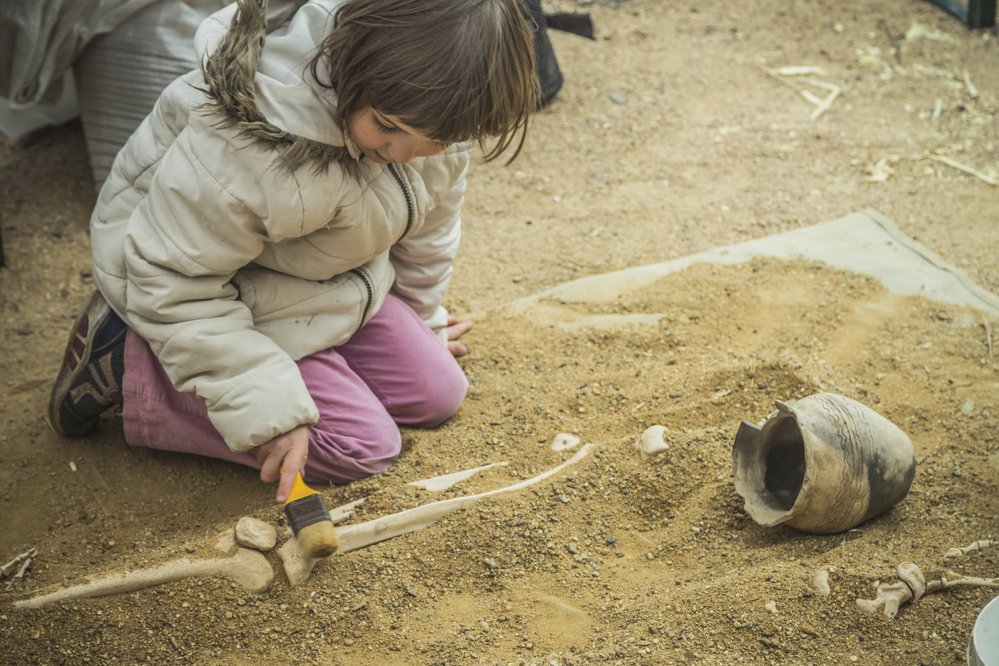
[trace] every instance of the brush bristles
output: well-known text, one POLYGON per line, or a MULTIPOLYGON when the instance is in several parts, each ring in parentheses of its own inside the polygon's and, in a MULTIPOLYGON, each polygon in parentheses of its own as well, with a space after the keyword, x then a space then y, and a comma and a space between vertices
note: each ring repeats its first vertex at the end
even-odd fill
POLYGON ((339 545, 335 530, 331 521, 326 520, 314 523, 301 528, 296 535, 300 549, 309 557, 316 559, 330 556, 338 550, 339 545))

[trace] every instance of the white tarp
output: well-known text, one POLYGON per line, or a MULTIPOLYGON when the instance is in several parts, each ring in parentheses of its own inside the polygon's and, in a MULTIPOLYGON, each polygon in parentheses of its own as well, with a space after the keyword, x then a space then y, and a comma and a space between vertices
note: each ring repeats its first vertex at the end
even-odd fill
POLYGON ((994 317, 999 316, 999 297, 975 284, 965 273, 944 260, 927 247, 907 236, 888 218, 873 210, 867 209, 835 220, 731 245, 715 248, 669 261, 586 277, 565 283, 513 302, 509 306, 516 312, 533 312, 543 319, 557 319, 561 325, 573 328, 583 326, 608 326, 649 323, 658 319, 656 314, 583 315, 559 309, 558 304, 611 302, 621 295, 647 286, 669 274, 680 271, 696 263, 737 264, 758 257, 811 260, 825 263, 833 267, 874 277, 893 293, 904 296, 916 295, 932 300, 971 307, 994 317))

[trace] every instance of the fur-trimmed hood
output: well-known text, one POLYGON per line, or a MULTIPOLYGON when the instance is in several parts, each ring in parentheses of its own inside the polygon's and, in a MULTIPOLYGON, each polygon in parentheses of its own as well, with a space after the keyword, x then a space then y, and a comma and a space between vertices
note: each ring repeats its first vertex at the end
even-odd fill
POLYGON ((317 84, 309 71, 309 64, 319 44, 332 28, 335 11, 346 0, 312 0, 299 9, 291 20, 266 36, 267 20, 267 0, 239 0, 207 18, 196 32, 195 47, 200 55, 211 109, 223 119, 219 126, 239 128, 246 135, 282 148, 283 159, 291 169, 311 161, 323 166, 334 160, 359 160, 362 155, 360 149, 332 118, 337 103, 333 92, 317 84))

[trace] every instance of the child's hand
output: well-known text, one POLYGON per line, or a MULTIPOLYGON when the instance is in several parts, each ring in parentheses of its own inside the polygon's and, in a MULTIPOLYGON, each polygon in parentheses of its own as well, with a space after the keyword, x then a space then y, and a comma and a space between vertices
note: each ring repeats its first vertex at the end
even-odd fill
POLYGON ((254 453, 261 465, 260 478, 266 483, 279 482, 276 499, 280 504, 285 501, 292 487, 297 472, 304 474, 309 448, 309 427, 301 426, 281 435, 254 449, 254 453))
POLYGON ((465 344, 458 341, 458 339, 472 328, 473 324, 471 321, 464 321, 452 316, 448 316, 448 325, 445 329, 448 341, 447 346, 448 350, 456 357, 461 357, 469 352, 465 344))

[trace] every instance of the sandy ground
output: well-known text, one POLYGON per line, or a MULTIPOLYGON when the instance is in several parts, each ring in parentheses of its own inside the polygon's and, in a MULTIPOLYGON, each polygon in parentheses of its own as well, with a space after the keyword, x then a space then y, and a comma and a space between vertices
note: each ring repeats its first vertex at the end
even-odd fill
POLYGON ((250 595, 224 579, 191 580, 119 596, 81 600, 32 611, 13 609, 13 601, 97 574, 153 566, 178 557, 219 557, 215 538, 247 514, 279 525, 282 513, 252 471, 213 461, 130 448, 113 419, 87 441, 62 441, 44 423, 45 404, 69 325, 90 291, 86 224, 94 198, 80 126, 72 124, 0 146, 0 217, 8 266, 0 271, 0 337, 4 340, 0 448, 0 563, 33 547, 38 552, 24 578, 0 584, 0 653, 5 663, 680 664, 962 664, 971 624, 995 590, 965 589, 934 594, 903 608, 896 619, 859 614, 854 599, 868 596, 906 560, 935 577, 947 568, 978 576, 999 576, 999 547, 947 561, 948 548, 999 536, 999 442, 994 322, 961 308, 889 294, 874 280, 803 262, 760 261, 732 267, 697 265, 616 302, 608 312, 667 312, 657 325, 567 331, 500 306, 571 278, 667 259, 875 208, 993 292, 999 290, 999 188, 934 158, 942 156, 995 177, 999 169, 999 41, 993 31, 971 31, 927 1, 564 2, 546 8, 591 11, 599 40, 552 34, 566 84, 554 104, 538 116, 523 154, 512 166, 477 165, 471 178, 463 248, 449 300, 452 309, 477 318, 464 366, 473 388, 458 417, 435 431, 408 431, 398 466, 375 479, 321 490, 330 506, 368 497, 349 522, 358 522, 430 501, 509 485, 555 466, 570 455, 549 448, 555 434, 572 432, 594 447, 584 460, 529 489, 488 498, 420 532, 322 562, 305 584, 291 589, 280 570, 269 592, 250 595), (785 527, 761 528, 746 515, 731 480, 731 445, 740 420, 761 421, 778 401, 822 391, 841 392, 874 408, 905 430, 915 444, 918 466, 910 494, 898 507, 846 534, 814 536, 785 527), (821 66, 814 78, 842 88, 842 95, 816 120, 794 77, 777 80, 765 68, 821 66), (440 494, 417 490, 408 481, 498 461, 508 461, 440 494), (670 450, 647 464, 638 459, 631 443, 652 424, 667 425, 670 450), (830 596, 814 594, 812 575, 832 566, 830 596))

